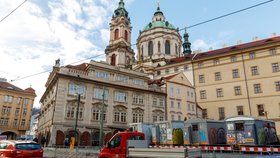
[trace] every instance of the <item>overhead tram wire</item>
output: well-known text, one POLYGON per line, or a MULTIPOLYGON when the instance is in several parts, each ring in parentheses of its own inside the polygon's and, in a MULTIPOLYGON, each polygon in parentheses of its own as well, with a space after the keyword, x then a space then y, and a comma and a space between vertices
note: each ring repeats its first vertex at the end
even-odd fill
MULTIPOLYGON (((254 5, 246 8, 242 9, 226 14, 201 22, 187 27, 185 27, 181 29, 179 29, 179 31, 183 31, 183 30, 195 27, 203 24, 217 20, 228 16, 242 12, 259 6, 269 3, 275 0, 269 0, 261 3, 259 3, 254 5)), ((27 76, 19 78, 12 80, 11 81, 11 82, 24 79, 27 78, 42 74, 48 72, 52 71, 50 70, 42 72, 27 76)), ((96 56, 85 59, 69 64, 68 65, 74 64, 79 62, 87 60, 93 58, 103 55, 105 54, 98 54, 100 55, 96 55, 96 56)), ((155 39, 160 37, 164 37, 166 35, 161 35, 157 36, 151 39, 155 39)), ((23 3, 26 3, 24 2, 28 0, 25 0, 22 4, 18 6, 15 10, 20 7, 23 3)), ((131 46, 134 46, 138 44, 136 42, 135 44, 131 44, 131 46)), ((9 16, 8 14, 5 18, 9 16)), ((2 19, 0 22, 1 22, 4 20, 2 19)), ((13 12, 14 12, 13 10, 10 14, 13 12)), ((177 33, 177 30, 176 31, 177 33)))
MULTIPOLYGON (((207 20, 191 25, 187 27, 184 27, 178 30, 179 31, 181 31, 191 28, 207 23, 223 18, 228 16, 242 12, 250 9, 258 7, 271 2, 275 0, 270 0, 260 3, 256 4, 252 6, 247 7, 236 11, 225 14, 211 19, 207 20)), ((166 36, 167 35, 161 35, 148 39, 151 40, 149 39, 154 39, 166 36)), ((139 43, 136 43, 134 44, 131 45, 134 46, 138 44, 139 43)), ((146 39, 145 41, 147 41, 146 39)), ((177 30, 176 31, 177 33, 177 30)))
POLYGON ((10 15, 23 5, 23 4, 27 2, 29 0, 25 0, 13 10, 8 14, 0 20, 0 23, 10 16, 10 15))
MULTIPOLYGON (((49 72, 51 72, 51 70, 47 70, 42 72, 41 72, 26 76, 18 78, 11 80, 9 81, 12 82, 24 79, 35 76, 49 72)), ((81 60, 68 64, 65 65, 70 65, 78 63, 84 61, 98 57, 103 55, 105 54, 99 54, 94 56, 81 60)))
POLYGON ((229 16, 237 13, 241 12, 257 7, 271 2, 275 0, 269 0, 264 2, 263 2, 249 7, 235 11, 224 15, 213 18, 209 20, 204 21, 190 26, 188 27, 183 27, 185 28, 178 30, 181 31, 185 29, 191 28, 197 26, 213 21, 229 16))

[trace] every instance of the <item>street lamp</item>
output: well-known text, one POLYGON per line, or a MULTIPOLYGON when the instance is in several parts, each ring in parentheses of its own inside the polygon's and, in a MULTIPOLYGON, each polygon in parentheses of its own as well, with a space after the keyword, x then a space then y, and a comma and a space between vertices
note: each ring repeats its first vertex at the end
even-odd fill
POLYGON ((102 149, 103 145, 103 125, 104 113, 105 103, 104 105, 105 95, 105 88, 103 87, 102 102, 102 106, 101 115, 100 120, 101 118, 100 123, 100 130, 99 139, 99 143, 100 151, 102 149))
POLYGON ((74 139, 72 136, 71 141, 71 143, 70 148, 73 149, 74 149, 74 146, 78 136, 77 135, 77 125, 79 113, 80 100, 81 94, 78 94, 77 103, 77 108, 76 117, 74 129, 75 135, 74 139))

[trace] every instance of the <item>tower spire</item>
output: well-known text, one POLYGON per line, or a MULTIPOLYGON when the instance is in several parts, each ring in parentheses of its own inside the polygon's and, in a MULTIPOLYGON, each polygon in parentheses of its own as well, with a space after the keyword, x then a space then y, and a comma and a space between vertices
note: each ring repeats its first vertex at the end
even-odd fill
POLYGON ((165 18, 163 13, 160 9, 160 0, 157 0, 157 8, 156 12, 155 12, 153 17, 153 21, 165 21, 165 18))
POLYGON ((116 17, 123 16, 127 18, 128 18, 128 13, 125 8, 125 6, 124 8, 125 4, 123 0, 120 0, 119 2, 119 6, 118 7, 115 11, 114 17, 115 16, 116 17))
POLYGON ((191 43, 189 41, 189 36, 187 32, 187 27, 185 26, 184 40, 183 47, 183 51, 184 49, 183 54, 186 55, 190 55, 192 51, 191 50, 191 43))

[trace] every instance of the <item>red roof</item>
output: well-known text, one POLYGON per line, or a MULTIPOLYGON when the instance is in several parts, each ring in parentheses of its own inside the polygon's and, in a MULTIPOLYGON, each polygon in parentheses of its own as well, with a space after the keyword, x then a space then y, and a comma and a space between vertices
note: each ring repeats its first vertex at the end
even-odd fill
POLYGON ((7 82, 0 82, 0 89, 6 89, 18 91, 23 92, 23 90, 22 89, 11 84, 7 82))
POLYGON ((30 87, 24 90, 24 91, 28 93, 34 93, 35 95, 35 90, 32 88, 30 87))
MULTIPOLYGON (((243 44, 241 44, 224 48, 210 51, 205 52, 201 53, 199 53, 193 58, 197 59, 203 58, 205 57, 214 56, 222 54, 233 51, 241 50, 242 49, 246 49, 259 46, 265 45, 270 43, 279 42, 280 42, 280 36, 276 36, 278 37, 274 37, 261 40, 256 41, 243 44)), ((193 54, 189 55, 180 57, 173 58, 167 61, 167 64, 173 64, 186 61, 192 59, 194 55, 195 54, 193 54)))
POLYGON ((87 63, 83 63, 79 65, 68 65, 65 67, 69 68, 83 71, 86 71, 86 69, 88 65, 87 63))
POLYGON ((252 42, 238 45, 228 47, 220 49, 210 51, 202 53, 198 53, 195 57, 195 59, 198 59, 206 57, 214 56, 222 54, 229 52, 234 51, 245 49, 251 48, 268 44, 276 42, 280 42, 280 36, 276 36, 278 37, 274 37, 265 39, 252 42))
POLYGON ((148 80, 148 85, 157 84, 159 86, 163 85, 163 81, 162 83, 163 78, 159 78, 161 79, 153 80, 148 80))
POLYGON ((180 57, 173 58, 169 60, 169 64, 177 63, 182 62, 188 60, 190 60, 193 56, 195 54, 192 54, 188 55, 180 57))
POLYGON ((169 80, 176 76, 178 74, 174 74, 166 77, 162 77, 166 80, 169 80))
POLYGON ((160 79, 152 80, 148 80, 148 85, 155 84, 157 84, 159 86, 165 85, 164 84, 163 80, 167 80, 171 79, 177 75, 178 74, 174 74, 166 77, 161 77, 160 79))

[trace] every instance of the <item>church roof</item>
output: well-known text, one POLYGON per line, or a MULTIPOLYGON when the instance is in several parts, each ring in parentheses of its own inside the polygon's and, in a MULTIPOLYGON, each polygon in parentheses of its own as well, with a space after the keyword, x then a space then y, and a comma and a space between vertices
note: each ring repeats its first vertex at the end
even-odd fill
POLYGON ((149 30, 154 28, 158 28, 162 27, 163 28, 167 28, 175 30, 177 29, 174 27, 175 26, 171 24, 167 21, 152 21, 154 22, 150 22, 146 27, 144 27, 143 31, 149 30))

